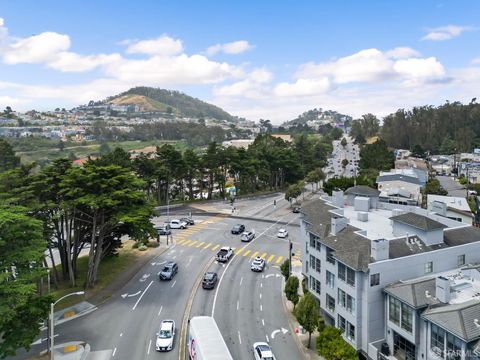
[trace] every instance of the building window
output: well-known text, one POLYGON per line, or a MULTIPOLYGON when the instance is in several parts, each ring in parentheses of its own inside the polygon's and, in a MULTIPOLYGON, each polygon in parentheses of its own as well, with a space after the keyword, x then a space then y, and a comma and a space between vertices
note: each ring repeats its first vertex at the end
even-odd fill
POLYGON ((429 262, 425 263, 425 271, 426 275, 428 273, 432 273, 433 271, 433 262, 429 262))
POLYGON ((309 280, 310 285, 310 289, 316 293, 319 294, 321 293, 321 283, 316 279, 314 277, 310 276, 310 282, 309 280))
POLYGON ((457 256, 457 266, 461 266, 465 265, 465 255, 461 255, 457 256))
POLYGON ((400 301, 392 297, 389 297, 389 320, 393 323, 397 325, 400 325, 400 309, 401 305, 400 301))
POLYGON ((338 263, 338 275, 339 279, 348 282, 346 283, 352 286, 355 286, 355 271, 352 269, 344 265, 345 264, 338 263))
POLYGON ((346 321, 342 316, 338 315, 338 328, 339 328, 344 332, 346 329, 346 321))
POLYGON ((326 296, 326 305, 327 309, 331 311, 331 312, 335 312, 335 299, 329 295, 327 293, 326 296))
POLYGON ((458 338, 450 333, 446 333, 446 351, 448 359, 455 360, 459 360, 461 359, 462 347, 462 341, 458 338))
POLYGON ((443 356, 444 351, 445 331, 441 328, 434 324, 431 324, 431 328, 430 347, 432 351, 433 352, 439 356, 443 356))
POLYGON ((338 290, 338 303, 341 307, 345 308, 346 304, 346 294, 343 290, 339 289, 338 290))
POLYGON ((376 286, 380 284, 380 275, 381 274, 378 273, 370 275, 370 286, 376 286))
POLYGON ((355 326, 348 322, 347 323, 347 338, 352 341, 355 341, 355 326))
POLYGON ((321 242, 318 240, 316 240, 316 247, 315 247, 317 251, 321 251, 321 242))
POLYGON ((312 269, 314 269, 315 263, 315 257, 312 255, 310 255, 310 265, 312 269))
POLYGON ((311 268, 320 273, 321 269, 321 260, 311 255, 310 256, 310 264, 311 268))
POLYGON ((347 294, 347 298, 346 307, 347 311, 348 311, 353 314, 355 313, 355 298, 347 294))
POLYGON ((334 251, 333 249, 327 247, 326 250, 326 258, 327 262, 332 263, 330 264, 335 264, 334 251))
POLYGON ((407 305, 403 303, 401 305, 401 328, 402 328, 407 331, 407 332, 412 333, 413 312, 412 308, 407 305))
POLYGON ((326 283, 328 287, 332 289, 334 288, 335 276, 335 275, 328 271, 326 271, 326 283))
POLYGON ((314 236, 312 235, 310 235, 310 247, 315 248, 316 242, 316 240, 314 236))

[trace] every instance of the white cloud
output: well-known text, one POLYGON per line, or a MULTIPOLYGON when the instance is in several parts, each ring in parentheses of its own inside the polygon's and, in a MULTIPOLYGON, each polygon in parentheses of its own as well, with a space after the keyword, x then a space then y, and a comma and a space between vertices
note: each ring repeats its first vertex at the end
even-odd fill
POLYGON ((474 59, 470 62, 474 65, 480 65, 480 56, 479 58, 474 59))
POLYGON ((407 47, 398 47, 391 50, 386 51, 385 54, 386 57, 394 59, 402 59, 414 57, 419 57, 420 53, 417 51, 411 48, 407 47))
POLYGON ((327 76, 319 79, 298 79, 296 82, 292 83, 283 82, 278 84, 274 89, 273 93, 277 96, 283 97, 298 96, 309 96, 324 93, 332 89, 332 85, 327 76))
POLYGON ((27 38, 21 39, 8 46, 3 56, 4 58, 4 62, 8 64, 29 63, 43 63, 51 61, 59 52, 66 51, 70 46, 70 40, 68 36, 52 32, 45 32, 38 35, 34 35, 27 38))
POLYGON ((214 88, 213 93, 217 96, 225 96, 229 97, 238 96, 255 99, 263 98, 268 95, 269 91, 265 84, 270 82, 273 78, 273 74, 264 68, 258 68, 260 69, 255 69, 248 75, 246 79, 236 82, 232 84, 214 88))
POLYGON ((206 51, 207 54, 211 56, 217 53, 222 52, 226 53, 227 54, 239 54, 251 49, 255 48, 254 47, 253 45, 249 44, 249 42, 245 40, 241 40, 237 41, 224 44, 217 44, 209 47, 206 51))
POLYGON ((463 32, 471 30, 473 28, 464 26, 449 25, 447 26, 430 29, 428 33, 421 40, 439 41, 443 41, 451 39, 459 36, 463 32))
POLYGON ((399 60, 394 64, 394 70, 401 75, 403 75, 409 78, 424 79, 439 79, 445 77, 445 70, 442 64, 434 57, 431 57, 423 59, 414 58, 399 60))
POLYGON ((135 60, 125 59, 105 65, 105 70, 106 74, 118 80, 129 83, 135 83, 143 85, 153 85, 162 86, 176 84, 202 84, 217 83, 229 78, 239 77, 243 74, 242 70, 238 67, 223 63, 211 61, 203 55, 194 55, 190 56, 182 54, 174 57, 154 56, 144 60, 135 60))
POLYGON ((182 41, 178 39, 174 39, 166 35, 163 35, 158 38, 146 40, 137 41, 130 44, 127 49, 127 53, 135 53, 153 55, 171 56, 176 55, 182 52, 183 48, 182 41))
POLYGON ((122 60, 120 54, 111 54, 107 55, 105 54, 85 56, 81 55, 71 52, 62 52, 57 54, 55 58, 47 63, 47 66, 53 69, 58 70, 64 72, 83 72, 90 71, 99 66, 122 60))

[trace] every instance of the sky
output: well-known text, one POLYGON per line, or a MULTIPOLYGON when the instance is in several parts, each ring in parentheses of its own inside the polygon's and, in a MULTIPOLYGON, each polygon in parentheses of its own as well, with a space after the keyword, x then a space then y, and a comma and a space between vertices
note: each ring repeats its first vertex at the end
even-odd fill
POLYGON ((10 105, 14 110, 49 110, 59 107, 71 108, 92 100, 101 100, 136 86, 150 86, 180 91, 221 107, 232 114, 252 120, 269 119, 277 125, 313 108, 333 110, 356 117, 369 113, 382 117, 401 108, 410 109, 414 106, 439 105, 448 100, 467 103, 480 94, 480 2, 475 0, 417 0, 269 1, 224 1, 98 0, 94 1, 0 0, 0 109, 10 105))

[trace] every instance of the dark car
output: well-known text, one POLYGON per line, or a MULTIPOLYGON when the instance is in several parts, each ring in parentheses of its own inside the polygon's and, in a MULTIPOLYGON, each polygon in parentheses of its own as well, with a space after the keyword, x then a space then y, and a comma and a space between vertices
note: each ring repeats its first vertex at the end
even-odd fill
POLYGON ((168 223, 164 223, 166 224, 163 224, 155 226, 156 231, 157 229, 157 234, 160 235, 170 235, 171 233, 170 225, 168 223))
POLYGON ((214 289, 216 284, 218 280, 218 276, 217 273, 213 272, 206 272, 203 278, 202 285, 203 290, 204 289, 214 289))
POLYGON ((194 219, 187 217, 183 217, 185 218, 181 218, 180 221, 184 221, 185 222, 189 225, 194 225, 195 223, 194 219))
POLYGON ((166 264, 162 270, 159 275, 159 279, 162 280, 170 280, 175 276, 178 271, 178 266, 176 262, 171 261, 166 264))
POLYGON ((292 211, 294 213, 300 213, 301 207, 297 207, 299 206, 295 207, 294 207, 292 211))
POLYGON ((244 232, 245 230, 245 226, 242 224, 237 224, 232 227, 231 232, 233 234, 240 234, 244 232))

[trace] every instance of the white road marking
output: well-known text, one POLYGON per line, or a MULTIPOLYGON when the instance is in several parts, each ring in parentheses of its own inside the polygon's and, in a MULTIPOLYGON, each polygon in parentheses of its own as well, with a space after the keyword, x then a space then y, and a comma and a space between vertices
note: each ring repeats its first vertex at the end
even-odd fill
POLYGON ((157 317, 158 315, 159 317, 162 311, 163 307, 163 306, 160 307, 157 317))
POLYGON ((269 274, 264 277, 266 278, 273 277, 276 275, 274 274, 269 274))
POLYGON ((242 344, 241 338, 240 331, 238 331, 239 343, 242 344))
POLYGON ((115 347, 112 354, 112 357, 114 357, 116 352, 117 348, 115 347))
MULTIPOLYGON (((224 275, 226 274, 229 267, 233 262, 237 257, 234 256, 234 257, 231 262, 230 260, 226 266, 226 267, 221 276, 216 289, 213 302, 212 311, 212 315, 210 316, 214 317, 216 302, 218 294, 224 275)), ((287 215, 280 217, 277 221, 267 228, 257 236, 251 241, 241 248, 241 251, 243 251, 249 246, 252 244, 264 234, 269 230, 278 224, 283 218, 287 216, 287 215)), ((263 278, 263 273, 262 276, 263 278)))
POLYGON ((260 292, 259 296, 261 300, 262 298, 262 294, 260 292))
POLYGON ((173 256, 172 260, 173 258, 175 260, 177 256, 173 256))
POLYGON ((161 271, 160 270, 157 274, 157 276, 160 275, 161 271))
POLYGON ((142 279, 139 279, 140 282, 144 282, 149 278, 151 274, 143 274, 141 278, 142 279))
POLYGON ((124 336, 123 335, 123 333, 120 333, 120 337, 124 336))
POLYGON ((260 287, 263 288, 263 283, 260 283, 260 287))
POLYGON ((243 277, 241 277, 240 282, 240 286, 241 286, 243 281, 243 277))
POLYGON ((260 306, 260 311, 263 311, 263 307, 261 303, 260 306))
POLYGON ((239 302, 237 299, 237 312, 239 309, 239 302))
POLYGON ((266 339, 268 343, 270 341, 268 335, 266 335, 266 339))
POLYGON ((147 354, 150 354, 150 349, 151 347, 152 341, 151 338, 148 346, 147 354))
POLYGON ((176 282, 176 279, 171 286, 173 288, 175 286, 176 282))
POLYGON ((138 304, 143 297, 144 295, 152 284, 153 284, 153 280, 152 280, 140 296, 139 298, 133 307, 132 310, 135 310, 138 304))
POLYGON ((262 325, 265 326, 265 323, 263 318, 262 321, 262 325))
POLYGON ((123 294, 121 296, 122 298, 131 297, 133 297, 138 295, 142 292, 140 291, 136 292, 138 293, 132 294, 127 294, 129 293, 123 294))

